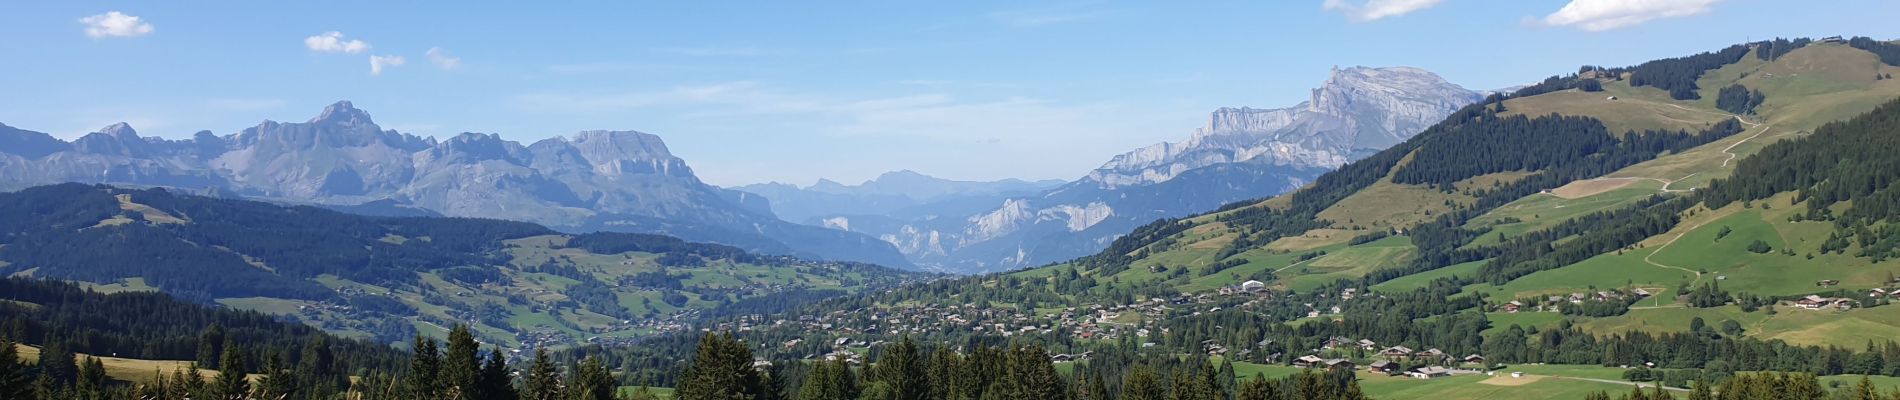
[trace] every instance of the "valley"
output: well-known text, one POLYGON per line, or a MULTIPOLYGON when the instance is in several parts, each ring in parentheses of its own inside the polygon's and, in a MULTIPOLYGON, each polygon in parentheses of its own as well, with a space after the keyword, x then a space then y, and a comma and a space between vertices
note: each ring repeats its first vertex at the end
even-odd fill
POLYGON ((1194 6, 1159 3, 615 5, 442 9, 416 4, 132 5, 98 14, 91 4, 33 4, 0 19, 22 79, 0 80, 20 96, 2 98, 0 152, 0 399, 555 400, 1254 400, 1507 399, 1617 400, 1900 399, 1900 97, 1900 41, 1858 36, 1781 39, 1774 34, 1844 29, 1893 36, 1875 17, 1900 10, 1878 1, 1766 6, 1733 2, 1565 0, 1564 5, 1330 0, 1295 8, 1275 2, 1194 6), (67 24, 62 40, 42 20, 67 24))

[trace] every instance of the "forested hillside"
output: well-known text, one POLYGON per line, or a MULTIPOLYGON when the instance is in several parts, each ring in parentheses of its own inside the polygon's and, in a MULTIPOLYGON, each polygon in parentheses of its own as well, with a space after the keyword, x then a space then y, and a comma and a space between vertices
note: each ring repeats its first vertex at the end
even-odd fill
POLYGON ((85 282, 105 290, 156 290, 193 301, 263 311, 300 320, 335 332, 389 342, 404 341, 418 333, 440 335, 444 326, 470 320, 487 339, 504 343, 570 343, 601 334, 627 338, 681 327, 704 312, 768 311, 807 300, 895 284, 921 276, 866 264, 805 261, 788 257, 753 255, 732 247, 692 243, 664 236, 616 233, 562 234, 534 224, 466 218, 387 218, 359 216, 312 207, 288 207, 258 202, 179 195, 160 189, 138 190, 67 184, 0 194, 0 273, 85 282))

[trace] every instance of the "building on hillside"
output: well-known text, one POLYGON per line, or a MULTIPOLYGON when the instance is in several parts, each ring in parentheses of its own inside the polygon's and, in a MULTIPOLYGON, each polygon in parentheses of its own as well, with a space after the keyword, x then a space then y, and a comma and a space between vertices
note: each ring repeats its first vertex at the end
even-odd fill
POLYGON ((1350 360, 1346 359, 1330 359, 1324 361, 1323 365, 1326 369, 1333 370, 1351 370, 1356 368, 1356 364, 1350 360))
POLYGON ((1305 355, 1293 360, 1292 365, 1296 367, 1307 368, 1318 366, 1326 361, 1314 355, 1305 355))
POLYGON ((1379 355, 1387 358, 1400 358, 1409 357, 1413 354, 1413 350, 1404 346, 1393 346, 1379 352, 1379 355))
POLYGON ((1485 363, 1486 359, 1482 356, 1477 354, 1471 354, 1462 358, 1463 363, 1476 364, 1481 364, 1485 363))
POLYGON ((1399 373, 1401 367, 1395 362, 1387 360, 1380 360, 1372 362, 1368 366, 1368 372, 1381 373, 1388 375, 1395 375, 1399 373))
POLYGON ((1258 293, 1263 291, 1266 289, 1266 285, 1262 282, 1255 280, 1248 280, 1240 285, 1241 290, 1251 293, 1258 293))
POLYGON ((1451 375, 1451 370, 1446 368, 1435 366, 1426 366, 1412 369, 1406 373, 1408 376, 1419 379, 1429 379, 1448 376, 1451 375))

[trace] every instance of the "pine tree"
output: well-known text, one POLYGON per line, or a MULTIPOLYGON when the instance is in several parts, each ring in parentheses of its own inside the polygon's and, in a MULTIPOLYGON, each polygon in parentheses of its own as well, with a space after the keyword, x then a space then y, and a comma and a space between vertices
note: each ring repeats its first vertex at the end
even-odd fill
POLYGON ((227 338, 225 343, 219 348, 224 352, 219 361, 219 375, 213 385, 213 395, 221 399, 242 398, 250 392, 250 387, 240 350, 234 340, 227 338))
POLYGON ((853 400, 859 397, 858 385, 850 370, 850 366, 844 361, 824 361, 816 362, 808 374, 795 399, 800 400, 853 400))
POLYGON ((437 352, 437 344, 433 339, 418 335, 415 339, 412 358, 407 376, 409 395, 414 398, 436 398, 441 391, 439 378, 441 359, 437 352))
POLYGON ((534 358, 530 366, 521 396, 522 400, 558 400, 562 399, 560 375, 544 348, 537 348, 534 358))
POLYGON ((80 363, 75 386, 79 395, 88 399, 103 399, 105 395, 105 387, 109 382, 109 378, 106 373, 102 362, 99 358, 88 356, 80 363))
POLYGON ((752 365, 753 361, 751 350, 742 342, 734 338, 730 333, 720 334, 707 333, 700 341, 693 359, 689 362, 680 378, 676 398, 682 400, 708 400, 751 399, 763 396, 766 392, 762 377, 752 365))
POLYGON ((285 397, 295 392, 294 382, 282 365, 282 357, 274 353, 266 357, 261 372, 264 376, 259 380, 257 390, 257 398, 264 399, 276 399, 285 397))
POLYGON ((32 380, 28 374, 26 364, 21 362, 16 343, 9 335, 0 332, 0 398, 11 399, 25 399, 31 397, 31 390, 32 380))
POLYGON ((1869 377, 1863 376, 1852 390, 1849 396, 1850 400, 1885 400, 1873 385, 1869 377))
POLYGON ((1278 387, 1264 376, 1264 374, 1257 374, 1254 378, 1241 385, 1235 396, 1237 400, 1283 400, 1278 391, 1278 387))
POLYGON ((1687 400, 1716 400, 1706 380, 1699 378, 1693 382, 1691 391, 1687 400))
POLYGON ((183 399, 196 394, 191 391, 192 385, 190 382, 191 377, 186 376, 184 366, 174 368, 169 384, 163 398, 168 399, 183 399))
POLYGON ((71 385, 77 377, 77 366, 74 355, 62 341, 54 340, 42 348, 38 362, 38 369, 40 374, 49 378, 53 384, 62 387, 71 385))
POLYGON ((491 348, 488 358, 481 371, 480 378, 481 392, 485 399, 494 400, 513 400, 519 398, 512 384, 512 372, 508 366, 506 357, 499 347, 491 348))
MULTIPOLYGON (((61 385, 55 383, 53 378, 49 375, 41 373, 34 381, 32 386, 35 400, 66 400, 67 397, 65 393, 60 392, 61 385)), ((177 398, 183 398, 182 396, 177 398)))
POLYGON ((444 396, 466 400, 486 400, 480 393, 480 372, 479 347, 467 325, 457 324, 450 331, 440 373, 438 387, 445 391, 444 396))
POLYGON ((295 375, 298 382, 297 386, 307 393, 309 398, 326 398, 337 391, 340 385, 347 383, 347 377, 337 369, 337 361, 328 341, 328 336, 315 336, 304 346, 295 375))
POLYGON ((1216 380, 1222 393, 1234 393, 1238 388, 1236 373, 1231 359, 1223 358, 1220 368, 1217 373, 1216 380))
POLYGON ((925 365, 914 342, 907 335, 898 343, 886 348, 878 361, 873 366, 872 379, 887 386, 895 400, 924 400, 929 392, 925 365))
POLYGON ((571 399, 580 400, 613 400, 618 385, 602 362, 598 357, 589 357, 580 364, 567 387, 571 399))
POLYGON ((1143 365, 1137 365, 1128 371, 1123 381, 1123 385, 1118 400, 1164 400, 1165 398, 1159 377, 1153 370, 1143 365))
POLYGON ((228 342, 225 336, 224 328, 220 325, 214 323, 200 335, 199 345, 196 361, 200 368, 215 369, 219 368, 218 363, 223 354, 222 345, 228 342))

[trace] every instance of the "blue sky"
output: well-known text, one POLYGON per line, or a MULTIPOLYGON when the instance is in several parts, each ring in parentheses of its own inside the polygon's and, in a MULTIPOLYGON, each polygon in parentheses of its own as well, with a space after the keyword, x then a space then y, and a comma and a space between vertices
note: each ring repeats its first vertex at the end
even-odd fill
POLYGON ((1715 49, 1752 38, 1843 35, 1900 38, 1900 1, 1651 0, 1290 0, 1284 1, 1136 2, 905 1, 570 3, 474 7, 462 2, 35 2, 0 5, 0 92, 0 123, 72 138, 114 122, 129 122, 143 134, 179 138, 203 129, 226 135, 265 119, 302 122, 335 100, 351 99, 386 128, 440 138, 466 131, 497 133, 524 142, 591 129, 638 130, 660 135, 708 181, 723 186, 771 180, 807 184, 820 177, 853 183, 898 168, 956 179, 1077 178, 1117 153, 1156 142, 1184 139, 1217 106, 1281 107, 1297 103, 1336 66, 1417 66, 1472 89, 1489 89, 1525 83, 1587 64, 1621 65, 1715 49), (384 60, 380 73, 372 73, 372 57, 384 60))

